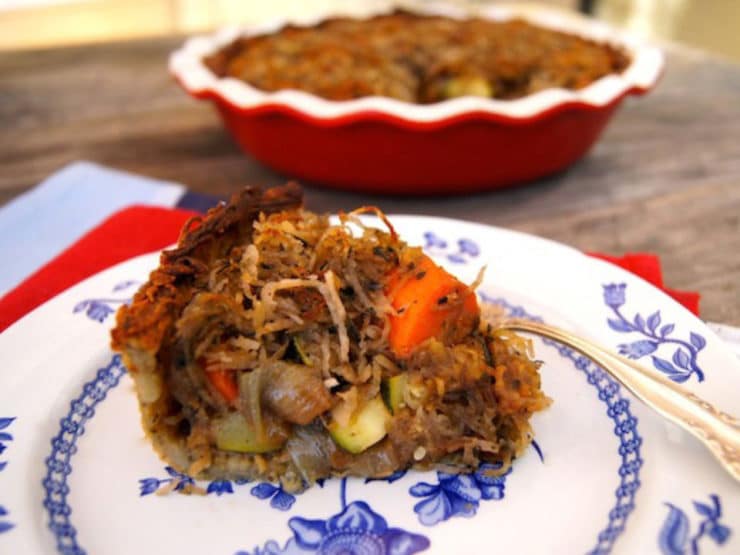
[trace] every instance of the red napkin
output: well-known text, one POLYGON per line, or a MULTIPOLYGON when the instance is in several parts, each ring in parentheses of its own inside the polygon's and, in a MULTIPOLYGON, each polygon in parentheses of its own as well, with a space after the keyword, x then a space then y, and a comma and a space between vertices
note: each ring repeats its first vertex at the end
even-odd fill
POLYGON ((699 308, 700 294, 696 292, 692 292, 676 290, 665 287, 663 280, 661 267, 659 258, 655 255, 646 253, 629 253, 621 257, 616 257, 598 253, 586 253, 591 256, 597 258, 607 261, 616 265, 637 275, 663 291, 694 314, 699 316, 699 308))
MULTIPOLYGON (((0 332, 25 314, 80 281, 108 267, 138 255, 161 249, 175 242, 184 223, 198 213, 185 210, 140 206, 135 206, 115 213, 0 299, 0 332)), ((664 291, 698 316, 699 293, 676 291, 664 287, 659 259, 653 254, 628 254, 622 257, 616 257, 595 253, 588 253, 592 256, 608 261, 636 274, 664 291)))
POLYGON ((33 274, 0 299, 0 332, 27 313, 73 285, 104 269, 135 256, 162 249, 176 241, 180 230, 188 219, 199 214, 186 210, 141 206, 133 206, 115 213, 33 274))

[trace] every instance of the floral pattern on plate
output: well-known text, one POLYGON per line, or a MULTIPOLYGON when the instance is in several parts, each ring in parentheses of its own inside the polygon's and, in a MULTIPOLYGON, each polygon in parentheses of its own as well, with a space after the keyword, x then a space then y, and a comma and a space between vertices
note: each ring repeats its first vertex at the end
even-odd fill
POLYGON ((639 311, 631 319, 625 316, 622 309, 626 302, 626 293, 627 285, 623 283, 610 283, 603 286, 604 302, 612 311, 615 318, 608 318, 607 322, 610 328, 616 332, 638 334, 645 338, 627 343, 619 344, 618 349, 620 354, 632 359, 637 359, 650 355, 654 366, 672 380, 679 383, 685 382, 693 376, 700 382, 704 380, 705 374, 699 366, 697 359, 700 352, 706 345, 706 338, 695 332, 690 332, 688 341, 672 337, 676 326, 672 323, 662 324, 661 313, 658 309, 645 318, 639 311), (663 347, 674 349, 671 360, 657 356, 657 352, 663 347))
POLYGON ((410 555, 427 549, 431 543, 427 537, 398 528, 391 528, 385 518, 373 510, 367 502, 359 500, 348 503, 346 491, 347 487, 347 478, 342 478, 340 488, 340 512, 326 519, 312 519, 297 517, 289 519, 288 526, 294 534, 281 549, 275 540, 268 541, 263 548, 256 547, 252 552, 239 551, 234 555, 327 554, 410 555))
MULTIPOLYGON (((4 453, 7 447, 5 443, 13 440, 13 436, 7 430, 16 418, 13 417, 2 417, 0 420, 0 454, 4 453)), ((16 525, 6 519, 9 515, 9 511, 2 505, 0 505, 0 535, 9 531, 16 525)), ((5 469, 8 463, 7 461, 0 461, 0 473, 5 469)))
POLYGON ((725 545, 732 533, 730 527, 720 522, 722 515, 722 507, 719 495, 710 494, 708 503, 693 501, 694 510, 701 517, 695 533, 691 536, 689 515, 680 508, 670 503, 665 503, 669 510, 660 532, 659 539, 659 546, 663 555, 682 555, 690 553, 696 555, 701 554, 701 543, 704 538, 709 539, 719 546, 725 545))
MULTIPOLYGON (((130 297, 117 298, 106 297, 104 298, 91 298, 85 299, 79 302, 74 306, 73 313, 83 313, 90 319, 99 323, 103 323, 109 316, 115 312, 117 306, 127 304, 131 301, 130 297)), ((112 290, 112 294, 124 291, 141 282, 134 280, 126 280, 115 285, 112 290)))

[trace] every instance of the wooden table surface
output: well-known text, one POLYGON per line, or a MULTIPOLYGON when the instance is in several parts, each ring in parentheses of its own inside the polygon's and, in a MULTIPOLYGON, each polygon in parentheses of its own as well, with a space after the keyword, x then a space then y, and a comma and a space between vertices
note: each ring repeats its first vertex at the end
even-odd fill
MULTIPOLYGON (((740 67, 699 52, 670 48, 665 76, 655 91, 645 97, 628 99, 590 155, 564 173, 521 188, 460 197, 408 198, 362 195, 310 186, 306 188, 308 208, 330 212, 372 202, 388 212, 428 214, 460 218, 530 232, 587 250, 617 254, 645 250, 661 255, 667 285, 676 288, 702 292, 702 318, 740 326, 740 67)), ((183 41, 172 38, 49 50, 1 53, 0 61, 0 204, 5 203, 71 161, 84 159, 149 176, 181 182, 198 191, 224 195, 248 183, 277 184, 286 179, 242 154, 224 131, 210 105, 191 100, 170 79, 166 70, 167 54, 183 41)))

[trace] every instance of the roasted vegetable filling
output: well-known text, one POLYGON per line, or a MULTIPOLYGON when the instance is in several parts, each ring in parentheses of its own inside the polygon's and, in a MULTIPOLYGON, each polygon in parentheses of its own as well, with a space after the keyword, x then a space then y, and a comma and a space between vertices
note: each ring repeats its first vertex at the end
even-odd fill
POLYGON ((327 218, 298 208, 269 214, 262 213, 227 244, 209 245, 205 266, 202 252, 189 263, 200 269, 175 277, 171 285, 179 295, 155 355, 156 365, 138 364, 143 342, 126 340, 127 323, 141 298, 119 315, 119 329, 114 332, 114 345, 121 345, 138 387, 145 423, 160 452, 179 468, 196 475, 262 477, 282 480, 284 487, 295 490, 331 475, 385 476, 401 468, 444 468, 452 472, 474 469, 482 462, 501 463, 502 473, 531 441, 530 415, 548 405, 528 342, 512 334, 494 334, 482 316, 474 290, 435 264, 418 248, 406 245, 392 230, 368 227, 353 213, 341 216, 340 225, 330 225, 327 218))

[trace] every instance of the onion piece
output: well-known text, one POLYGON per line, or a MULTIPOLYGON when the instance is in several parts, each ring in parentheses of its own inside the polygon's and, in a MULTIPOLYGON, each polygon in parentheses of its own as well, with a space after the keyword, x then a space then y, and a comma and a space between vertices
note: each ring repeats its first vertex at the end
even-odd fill
POLYGON ((148 404, 156 402, 160 398, 162 390, 162 382, 161 378, 158 374, 147 372, 139 372, 136 376, 135 383, 137 390, 139 399, 142 404, 148 404))
POLYGON ((268 368, 269 376, 267 380, 270 385, 263 390, 263 400, 272 412, 287 421, 295 424, 304 425, 308 424, 315 418, 331 408, 331 397, 324 385, 320 369, 298 364, 293 364, 282 361, 277 361, 268 368))
POLYGON ((285 449, 305 482, 311 485, 318 478, 331 474, 331 455, 336 449, 333 441, 329 438, 321 425, 313 425, 311 426, 298 426, 294 427, 292 436, 285 445, 285 449))

